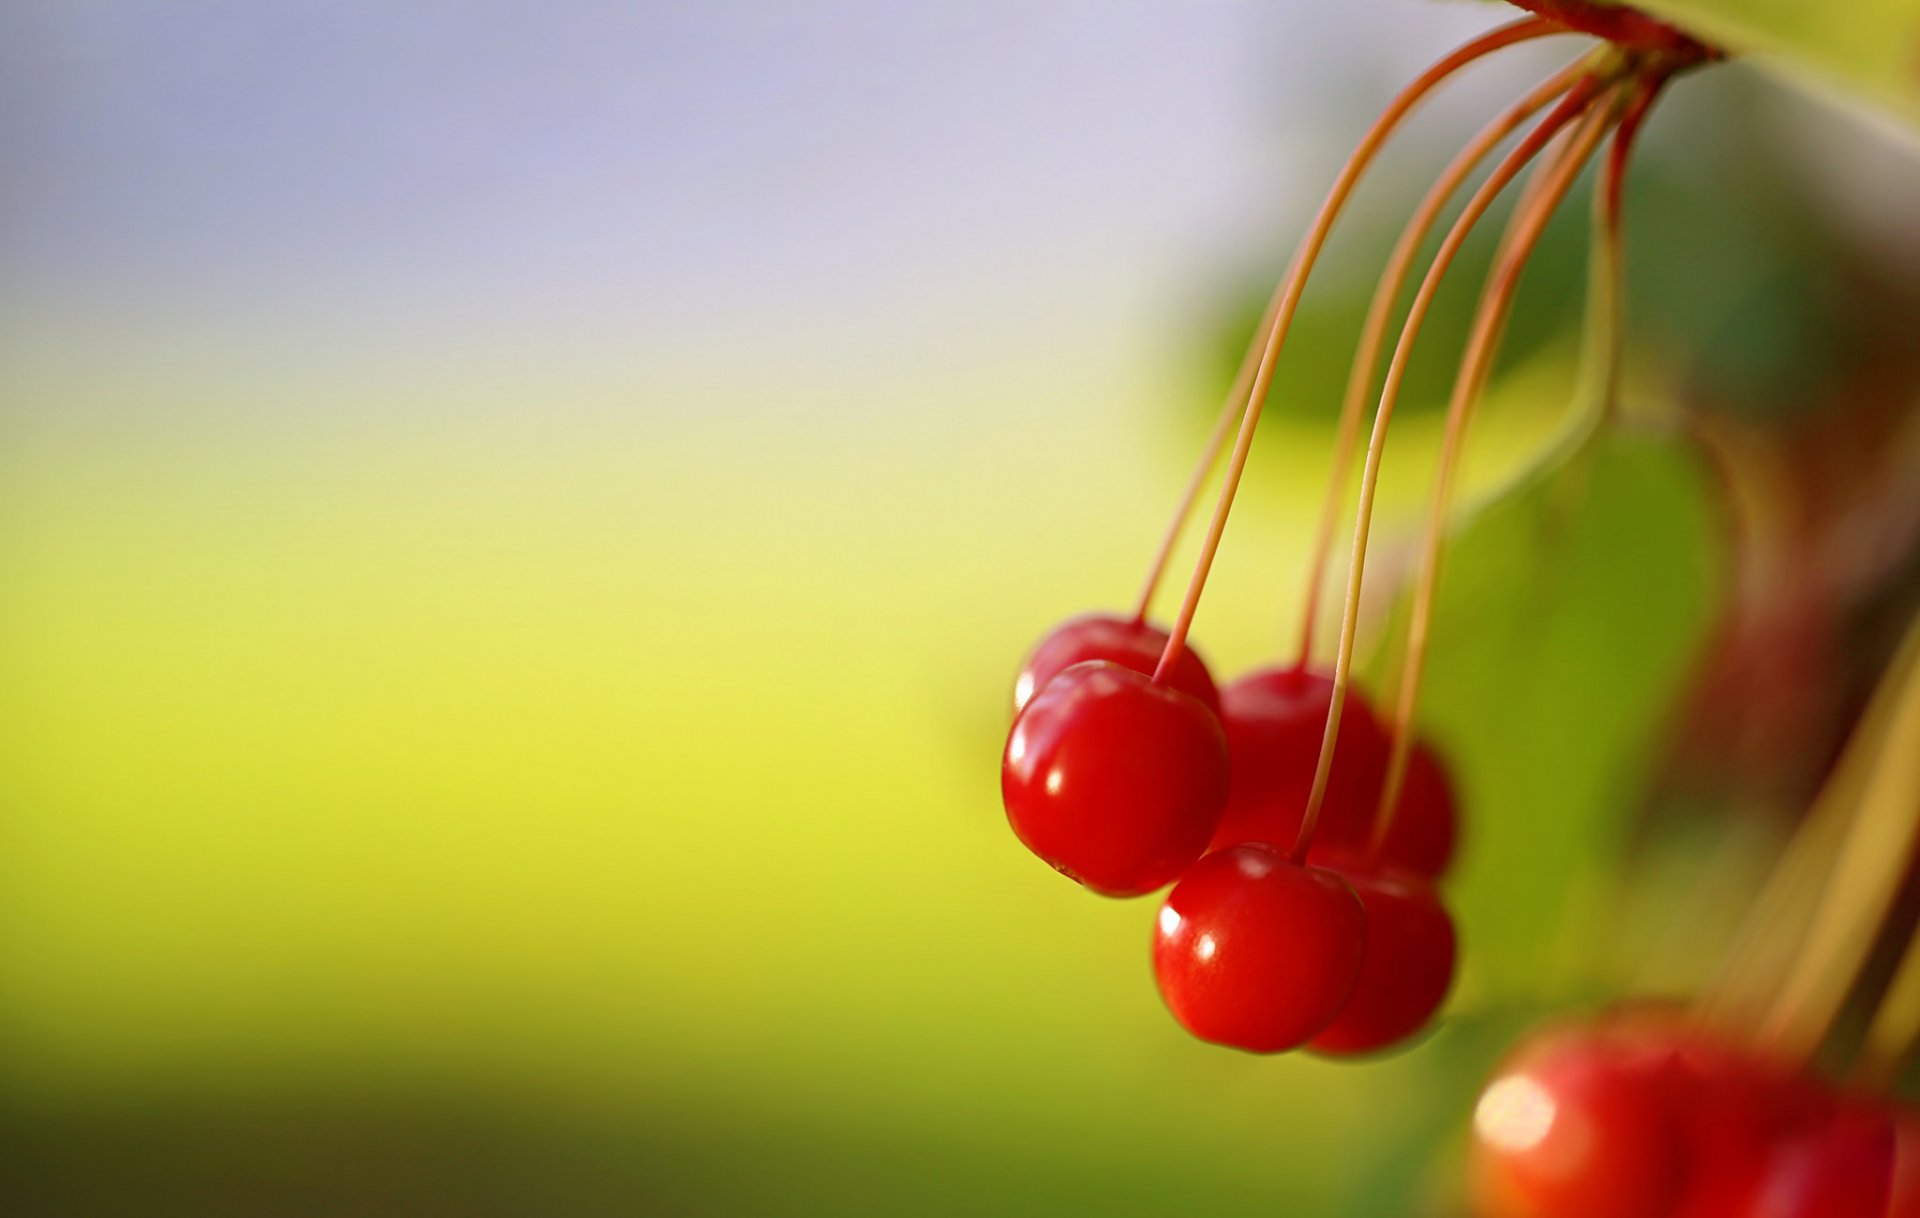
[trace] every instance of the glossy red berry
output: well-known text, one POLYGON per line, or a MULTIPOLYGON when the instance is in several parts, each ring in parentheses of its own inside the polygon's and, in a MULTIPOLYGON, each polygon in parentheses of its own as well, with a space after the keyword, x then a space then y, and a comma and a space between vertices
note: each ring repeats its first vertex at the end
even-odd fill
MULTIPOLYGON (((1055 675, 1074 664, 1104 659, 1150 676, 1157 667, 1169 637, 1166 632, 1148 622, 1108 615, 1085 615, 1063 622, 1041 640, 1023 663, 1014 687, 1014 708, 1017 713, 1055 675)), ((1169 675, 1168 684, 1218 712, 1220 698, 1206 665, 1190 645, 1184 647, 1169 675)))
MULTIPOLYGON (((1429 745, 1421 741, 1411 749, 1399 803, 1380 852, 1392 865, 1433 880, 1445 873, 1455 855, 1458 833, 1458 812, 1453 789, 1440 758, 1429 745)), ((1329 844, 1336 844, 1336 838, 1329 838, 1329 844)))
POLYGON ((1355 990, 1332 1023, 1310 1041, 1311 1050, 1322 1055, 1346 1057, 1378 1052, 1405 1041, 1429 1025, 1451 986, 1456 958, 1456 936, 1453 922, 1431 885, 1419 877, 1403 872, 1376 873, 1356 856, 1330 856, 1325 864, 1351 883, 1367 914, 1367 937, 1355 990))
POLYGON ((1329 1024, 1347 1002, 1357 981, 1367 934, 1366 912, 1350 884, 1332 871, 1291 863, 1280 851, 1266 844, 1245 843, 1212 853, 1193 866, 1169 894, 1159 913, 1152 956, 1160 993, 1174 1016, 1189 1032, 1204 1040, 1262 1054, 1300 1047, 1329 1024))
MULTIPOLYGON (((1289 848, 1295 843, 1317 766, 1333 685, 1330 675, 1308 667, 1261 669, 1229 683, 1221 690, 1221 718, 1233 760, 1233 782, 1226 813, 1213 841, 1216 848, 1254 840, 1289 848)), ((1360 850, 1370 833, 1390 744, 1369 706, 1356 690, 1348 691, 1317 834, 1321 842, 1360 850)))
POLYGON ((1003 758, 1002 793, 1009 822, 1022 842, 1050 865, 1094 891, 1113 896, 1142 895, 1172 882, 1205 849, 1224 806, 1229 778, 1225 738, 1212 712, 1196 699, 1113 662, 1095 661, 1067 668, 1043 686, 1014 721, 1003 758))
POLYGON ((1473 1177, 1481 1218, 1619 1218, 1631 1214, 1664 1218, 1678 1193, 1684 1167, 1674 1120, 1669 1056, 1591 1029, 1568 1027, 1548 1031, 1523 1045, 1483 1092, 1474 1116, 1473 1177))

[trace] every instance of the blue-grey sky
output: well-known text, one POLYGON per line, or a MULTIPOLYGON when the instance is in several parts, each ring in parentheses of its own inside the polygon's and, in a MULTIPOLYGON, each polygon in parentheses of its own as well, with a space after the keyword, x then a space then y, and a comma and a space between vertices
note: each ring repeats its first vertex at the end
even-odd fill
POLYGON ((1258 242, 1317 188, 1380 99, 1354 94, 1356 79, 1385 88, 1442 45, 1503 15, 1489 5, 1375 2, 989 3, 907 6, 872 0, 801 4, 438 3, 31 0, 0 16, 0 271, 15 315, 224 319, 239 327, 419 328, 421 335, 533 327, 701 338, 729 326, 850 324, 871 314, 921 316, 992 286, 1024 298, 1134 292, 1197 256, 1258 242))

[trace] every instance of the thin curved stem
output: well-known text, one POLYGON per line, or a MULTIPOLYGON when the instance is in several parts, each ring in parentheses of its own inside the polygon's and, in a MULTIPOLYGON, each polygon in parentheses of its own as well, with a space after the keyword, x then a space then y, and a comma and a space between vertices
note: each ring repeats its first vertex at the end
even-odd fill
POLYGON ((1867 774, 1859 799, 1800 950, 1760 1028, 1760 1040, 1786 1058, 1798 1061, 1810 1057, 1828 1034, 1858 976, 1877 931, 1896 895, 1920 834, 1920 751, 1910 743, 1920 739, 1920 667, 1913 654, 1920 646, 1920 618, 1910 628, 1903 664, 1888 676, 1895 689, 1885 738, 1867 774))
POLYGON ((1194 507, 1243 411, 1266 337, 1271 331, 1283 295, 1277 289, 1267 305, 1263 316, 1203 447, 1202 456, 1192 472, 1150 563, 1148 574, 1135 603, 1132 619, 1136 622, 1144 622, 1175 547, 1186 528, 1194 507))
MULTIPOLYGON (((1562 128, 1589 109, 1600 83, 1596 76, 1584 76, 1569 90, 1554 109, 1516 146, 1477 190, 1441 244, 1410 307, 1384 381, 1362 474, 1345 603, 1325 731, 1309 798, 1291 857, 1303 861, 1314 834, 1329 779, 1334 747, 1349 683, 1371 517, 1387 432, 1415 340, 1443 277, 1468 235, 1499 194, 1562 128)), ((1587 143, 1599 138, 1596 128, 1587 143)))
POLYGON ((1642 78, 1618 125, 1593 198, 1593 252, 1595 264, 1590 280, 1588 332, 1596 337, 1589 367, 1587 395, 1602 419, 1617 414, 1625 341, 1624 189, 1633 149, 1645 120, 1668 78, 1658 74, 1642 78))
MULTIPOLYGON (((1530 172, 1499 239, 1490 265, 1498 267, 1511 258, 1527 218, 1538 208, 1569 157, 1571 128, 1563 128, 1549 143, 1530 172)), ((1393 744, 1370 828, 1366 856, 1374 856, 1382 849, 1392 826, 1393 818, 1405 776, 1394 779, 1395 759, 1402 740, 1409 738, 1410 726, 1399 722, 1397 715, 1391 738, 1393 744)), ((1416 632, 1409 630, 1383 679, 1377 694, 1383 706, 1389 702, 1399 707, 1401 685, 1405 678, 1406 649, 1411 646, 1416 632)))
MULTIPOLYGON (((1550 216, 1562 200, 1586 157, 1571 142, 1553 177, 1542 181, 1541 197, 1516 213, 1485 293, 1449 408, 1432 500, 1425 529, 1392 730, 1393 743, 1373 828, 1372 848, 1377 850, 1387 837, 1396 816, 1409 765, 1455 478, 1469 424, 1490 376, 1521 274, 1550 216)), ((1624 111, 1596 195, 1596 268, 1590 289, 1598 316, 1588 322, 1604 327, 1596 343, 1596 401, 1609 410, 1615 397, 1620 362, 1621 187, 1634 137, 1659 88, 1658 77, 1642 81, 1624 111)))
MULTIPOLYGON (((1309 274, 1344 204, 1379 150, 1407 115, 1441 82, 1465 66, 1497 50, 1538 37, 1564 32, 1564 27, 1539 18, 1526 18, 1496 29, 1467 42, 1428 68, 1392 101, 1364 136, 1342 169, 1276 291, 1273 318, 1260 344, 1260 357, 1251 382, 1216 507, 1190 582, 1153 680, 1164 681, 1181 652, 1222 535, 1270 386, 1273 371, 1309 274)), ((1191 497, 1182 504, 1139 603, 1149 605, 1167 555, 1192 506, 1191 497)), ((1190 488, 1195 496, 1205 478, 1195 478, 1190 488)), ((1209 451, 1202 465, 1211 465, 1214 455, 1209 451)), ((1237 399, 1229 398, 1228 413, 1237 399)))
POLYGON ((1869 1025, 1854 1075, 1855 1082, 1870 1088, 1885 1089, 1911 1057, 1920 1038, 1920 937, 1909 937, 1891 983, 1869 1025))
POLYGON ((1803 943, 1811 915, 1866 785, 1876 756, 1885 748, 1894 713, 1896 675, 1920 661, 1920 630, 1907 640, 1853 731, 1839 759, 1809 810, 1755 897, 1716 977, 1706 986, 1698 1005, 1700 1017, 1708 1024, 1748 1033, 1761 1021, 1767 1001, 1780 990, 1781 981, 1803 943))
POLYGON ((1303 666, 1310 657, 1334 531, 1345 499, 1346 486, 1365 408, 1371 394, 1388 326, 1417 256, 1448 201, 1491 151, 1547 104, 1570 89, 1588 66, 1584 55, 1543 82, 1481 130, 1444 169, 1402 231, 1371 300, 1346 385, 1334 448, 1333 465, 1310 553, 1297 663, 1303 666))

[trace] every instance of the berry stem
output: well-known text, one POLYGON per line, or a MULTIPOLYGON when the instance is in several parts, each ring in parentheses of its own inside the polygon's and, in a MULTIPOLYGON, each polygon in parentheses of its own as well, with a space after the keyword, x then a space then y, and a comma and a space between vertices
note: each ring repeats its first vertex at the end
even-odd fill
POLYGON ((1193 509, 1244 409, 1266 337, 1271 330, 1283 295, 1278 287, 1267 306, 1204 444, 1201 458, 1193 470, 1151 561, 1147 577, 1135 603, 1133 621, 1144 624, 1173 552, 1191 517, 1193 509))
MULTIPOLYGON (((1370 848, 1377 852, 1390 832, 1404 788, 1411 752, 1454 485, 1467 431, 1491 373, 1522 273, 1549 219, 1564 198, 1586 157, 1572 142, 1541 180, 1539 194, 1517 207, 1483 296, 1453 391, 1424 536, 1393 725, 1393 744, 1374 824, 1370 848)), ((1621 187, 1633 140, 1660 86, 1658 77, 1643 78, 1621 117, 1596 195, 1596 264, 1590 288, 1593 306, 1589 326, 1598 325, 1595 399, 1608 414, 1616 397, 1621 350, 1621 187)))
POLYGON ((1602 419, 1617 415, 1625 340, 1624 187, 1632 152, 1644 121, 1668 78, 1662 75, 1643 76, 1618 125, 1594 197, 1592 256, 1594 264, 1589 277, 1590 294, 1586 329, 1593 342, 1586 372, 1586 399, 1602 419))
MULTIPOLYGON (((1880 685, 1820 792, 1754 899, 1716 977, 1706 986, 1698 1009, 1703 1022, 1735 1033, 1752 1034, 1804 941, 1812 912, 1864 789, 1875 758, 1883 748, 1893 714, 1895 681, 1886 678, 1880 685)), ((1913 663, 1915 646, 1911 640, 1889 670, 1894 673, 1913 663)))
MULTIPOLYGON (((1217 502, 1196 566, 1153 679, 1163 682, 1179 656, 1218 548, 1272 379, 1273 371, 1309 274, 1344 204, 1375 156, 1406 116, 1441 82, 1465 66, 1497 50, 1537 37, 1566 32, 1563 27, 1541 18, 1528 18, 1495 29, 1466 43, 1434 63, 1397 95, 1364 135, 1336 179, 1275 293, 1271 322, 1260 340, 1260 357, 1241 414, 1241 419, 1217 502)), ((1205 479, 1194 477, 1150 573, 1141 605, 1148 605, 1172 547, 1171 538, 1180 532, 1205 479)), ((1228 428, 1218 426, 1201 463, 1202 471, 1212 465, 1228 428)), ((1223 415, 1230 420, 1237 397, 1230 398, 1223 415)))
POLYGON ((1909 864, 1920 827, 1920 750, 1911 745, 1920 738, 1920 645, 1920 618, 1916 618, 1902 647, 1902 660, 1887 678, 1895 690, 1883 741, 1865 778, 1858 804, 1810 922, 1805 941, 1761 1027, 1761 1041, 1791 1060, 1802 1061, 1812 1056, 1829 1032, 1856 979, 1909 864))
POLYGON ((1868 1088, 1885 1090, 1911 1057, 1920 1036, 1920 936, 1910 936, 1890 984, 1870 1022, 1854 1074, 1856 1082, 1868 1088))
POLYGON ((1388 325, 1416 258, 1446 204, 1476 167, 1503 141, 1543 107, 1570 89, 1588 67, 1584 56, 1552 76, 1481 130, 1444 169, 1401 233, 1370 302, 1348 378, 1336 438, 1333 465, 1311 548, 1297 663, 1303 667, 1310 656, 1334 532, 1343 503, 1364 410, 1371 393, 1388 325))
POLYGON ((1740 927, 1719 971, 1706 988, 1698 1008, 1701 1021, 1730 1033, 1751 1034, 1800 947, 1823 879, 1845 834, 1849 814, 1857 801, 1870 751, 1858 745, 1860 733, 1841 770, 1837 771, 1773 868, 1740 927))
MULTIPOLYGON (((1333 752, 1349 682, 1370 523, 1387 431, 1415 339, 1443 276, 1470 232, 1501 192, 1562 128, 1587 111, 1601 82, 1597 75, 1582 75, 1553 110, 1507 155, 1472 197, 1440 245, 1408 311, 1383 384, 1362 473, 1344 609, 1325 731, 1309 798, 1291 857, 1302 862, 1312 841, 1329 779, 1333 752)), ((1587 123, 1575 137, 1574 146, 1583 148, 1582 162, 1600 135, 1599 124, 1587 123)))
POLYGON ((1511 0, 1517 7, 1546 16, 1573 29, 1596 36, 1622 48, 1663 56, 1677 67, 1690 67, 1702 62, 1722 57, 1722 53, 1670 25, 1610 0, 1511 0))

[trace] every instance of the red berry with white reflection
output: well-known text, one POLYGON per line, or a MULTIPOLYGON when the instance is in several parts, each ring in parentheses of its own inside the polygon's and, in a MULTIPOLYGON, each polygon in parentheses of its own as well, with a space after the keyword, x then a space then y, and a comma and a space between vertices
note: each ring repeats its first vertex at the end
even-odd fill
POLYGON ((1278 849, 1264 843, 1243 843, 1210 854, 1188 870, 1160 908, 1152 958, 1161 995, 1175 1018, 1199 1039, 1259 1053, 1273 1053, 1299 1047, 1325 1028, 1347 1003, 1357 982, 1367 935, 1366 911, 1349 883, 1331 870, 1291 863, 1278 849))
POLYGON ((1023 843, 1050 865, 1096 892, 1113 896, 1139 896, 1172 882, 1204 849, 1218 823, 1228 790, 1228 760, 1224 736, 1212 712, 1198 700, 1116 663, 1096 660, 1066 669, 1044 685, 1015 719, 1002 760, 1002 793, 1009 822, 1023 843))
MULTIPOLYGON (((1094 660, 1106 660, 1150 676, 1155 672, 1169 638, 1165 631, 1145 621, 1109 615, 1085 615, 1067 620, 1046 635, 1023 662, 1014 687, 1014 709, 1016 713, 1053 677, 1071 665, 1094 660)), ((1206 665, 1189 644, 1183 648, 1168 676, 1168 684, 1200 701, 1217 713, 1220 698, 1206 665)))
POLYGON ((1429 1024, 1450 990, 1457 955, 1454 924, 1431 885, 1415 875, 1395 871, 1379 872, 1357 857, 1333 855, 1325 863, 1352 885, 1367 914, 1367 936, 1356 988, 1333 1022, 1310 1041, 1310 1049, 1321 1055, 1344 1057, 1375 1053, 1406 1041, 1429 1024))
MULTIPOLYGON (((1260 669, 1228 684, 1221 690, 1221 716, 1233 760, 1233 781, 1226 812, 1213 843, 1215 849, 1250 840, 1291 847, 1296 840, 1317 767, 1333 685, 1331 675, 1309 667, 1260 669)), ((1377 806, 1390 743, 1364 698, 1350 688, 1343 706, 1342 718, 1317 832, 1317 841, 1357 849, 1363 847, 1377 806)))
POLYGON ((1628 1215, 1665 1216, 1681 1188, 1683 1168, 1668 1055, 1592 1029, 1566 1027, 1552 1030, 1525 1043, 1483 1092, 1474 1115, 1473 1179, 1482 1218, 1623 1218, 1628 1215))

